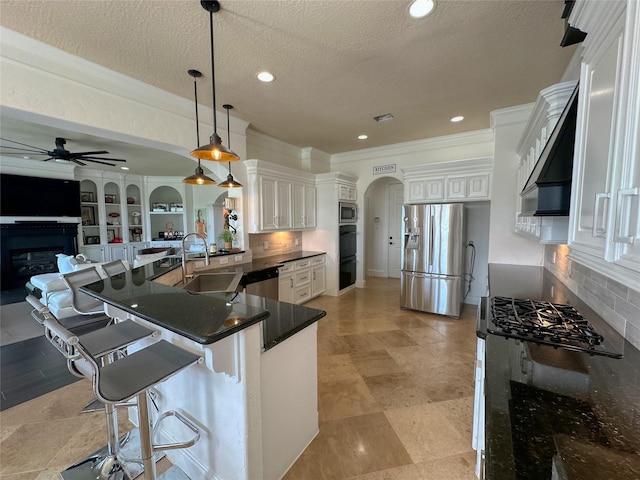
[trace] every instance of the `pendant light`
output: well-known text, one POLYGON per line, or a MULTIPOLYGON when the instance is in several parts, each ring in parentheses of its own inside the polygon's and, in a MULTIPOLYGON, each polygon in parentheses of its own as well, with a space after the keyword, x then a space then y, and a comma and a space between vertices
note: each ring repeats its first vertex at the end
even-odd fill
MULTIPOLYGON (((239 182, 235 181, 231 173, 231 164, 229 161, 229 173, 227 177, 226 181, 219 183, 218 186, 225 188, 238 188, 243 186, 239 182)), ((226 109, 227 115, 227 122, 228 142, 229 147, 230 145, 230 118, 229 113, 233 106, 225 103, 222 107, 226 109)))
MULTIPOLYGON (((212 185, 216 183, 213 179, 205 175, 200 163, 200 159, 198 159, 198 164, 194 174, 184 179, 182 183, 198 185, 212 185)), ((196 79, 202 76, 202 74, 199 70, 189 69, 188 74, 193 77, 194 81, 195 116, 196 130, 197 139, 196 140, 196 145, 199 145, 199 124, 198 111, 197 88, 197 83, 196 79)))
POLYGON ((221 139, 217 133, 216 108, 215 82, 214 49, 213 22, 213 13, 220 10, 220 3, 216 0, 201 0, 201 6, 209 12, 210 18, 211 69, 212 97, 214 131, 210 138, 210 144, 202 146, 192 151, 191 155, 199 159, 213 161, 228 162, 240 160, 240 157, 228 148, 223 146, 221 139))

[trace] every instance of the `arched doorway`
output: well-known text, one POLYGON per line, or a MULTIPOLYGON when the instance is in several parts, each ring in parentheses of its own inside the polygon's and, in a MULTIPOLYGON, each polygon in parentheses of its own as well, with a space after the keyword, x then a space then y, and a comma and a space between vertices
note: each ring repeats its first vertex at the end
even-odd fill
POLYGON ((374 276, 400 278, 401 235, 402 221, 401 215, 404 196, 404 188, 402 183, 399 179, 391 177, 383 177, 375 180, 367 188, 364 195, 363 242, 364 250, 364 276, 374 276))

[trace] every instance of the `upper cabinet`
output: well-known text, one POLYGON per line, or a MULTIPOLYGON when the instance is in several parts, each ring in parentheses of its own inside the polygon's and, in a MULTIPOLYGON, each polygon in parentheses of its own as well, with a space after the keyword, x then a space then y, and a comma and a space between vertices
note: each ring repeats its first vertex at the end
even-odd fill
POLYGON ((315 175, 308 173, 258 160, 248 160, 244 162, 247 168, 249 210, 249 233, 257 233, 284 230, 291 230, 310 229, 316 227, 316 192, 314 184, 315 175))
POLYGON ((640 151, 640 37, 637 33, 640 28, 640 5, 634 1, 624 2, 577 2, 570 17, 570 25, 588 33, 584 43, 583 58, 580 79, 580 89, 569 234, 570 258, 621 282, 632 285, 637 282, 640 269, 639 157, 640 151))
POLYGON ((490 199, 492 158, 471 159, 415 166, 403 168, 405 187, 405 203, 424 203, 477 201, 490 199))

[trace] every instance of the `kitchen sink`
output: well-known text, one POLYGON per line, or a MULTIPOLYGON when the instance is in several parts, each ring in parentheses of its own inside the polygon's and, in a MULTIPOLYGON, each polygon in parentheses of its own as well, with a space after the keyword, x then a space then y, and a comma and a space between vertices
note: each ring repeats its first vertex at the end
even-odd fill
POLYGON ((237 288, 243 275, 243 272, 219 272, 217 273, 201 273, 196 275, 184 285, 183 289, 193 292, 217 292, 236 291, 237 288))

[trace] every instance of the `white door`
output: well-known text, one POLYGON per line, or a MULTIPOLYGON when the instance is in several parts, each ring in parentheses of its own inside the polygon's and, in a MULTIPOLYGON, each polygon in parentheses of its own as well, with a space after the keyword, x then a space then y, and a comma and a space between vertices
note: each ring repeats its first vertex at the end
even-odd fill
POLYGON ((402 225, 402 207, 404 199, 404 190, 402 184, 390 184, 388 189, 389 195, 389 205, 388 242, 388 276, 392 278, 400 278, 401 268, 402 225))

